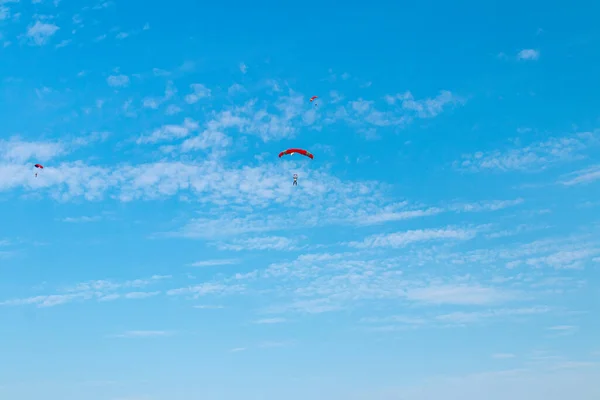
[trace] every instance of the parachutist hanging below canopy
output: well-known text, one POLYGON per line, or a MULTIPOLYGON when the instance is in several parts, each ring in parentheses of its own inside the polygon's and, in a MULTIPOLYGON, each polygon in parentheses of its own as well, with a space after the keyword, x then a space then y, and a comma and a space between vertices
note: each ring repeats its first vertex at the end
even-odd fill
MULTIPOLYGON (((290 148, 279 153, 279 158, 283 157, 285 155, 289 155, 291 156, 297 153, 306 157, 310 158, 311 160, 314 159, 314 155, 306 150, 297 148, 290 148)), ((295 172, 293 178, 293 185, 297 187, 297 182, 298 176, 295 172)))
MULTIPOLYGON (((43 165, 39 164, 35 164, 34 167, 37 169, 44 169, 43 165)), ((38 172, 36 170, 35 177, 37 177, 38 176, 38 172)))

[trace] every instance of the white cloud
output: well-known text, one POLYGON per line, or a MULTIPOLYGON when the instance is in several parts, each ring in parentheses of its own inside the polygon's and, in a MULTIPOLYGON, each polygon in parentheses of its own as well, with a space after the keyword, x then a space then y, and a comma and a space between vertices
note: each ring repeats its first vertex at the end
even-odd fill
POLYGON ((560 182, 562 184, 566 186, 580 185, 584 184, 588 184, 595 181, 600 180, 600 165, 594 165, 594 166, 581 170, 572 173, 566 176, 564 180, 560 182))
POLYGON ((231 265, 239 263, 239 259, 211 259, 213 260, 208 260, 198 261, 191 264, 190 265, 194 267, 207 267, 218 266, 231 265))
POLYGON ((296 245, 296 241, 288 238, 277 236, 270 237, 259 237, 244 239, 239 239, 229 243, 222 243, 218 244, 218 248, 222 250, 244 251, 245 250, 279 250, 281 251, 294 249, 296 245))
POLYGON ((100 221, 103 218, 99 216, 82 216, 78 217, 67 217, 61 220, 64 222, 71 223, 87 223, 100 221))
POLYGON ((349 245, 353 247, 362 248, 393 247, 393 248, 406 246, 413 243, 424 242, 436 240, 469 240, 476 236, 477 232, 475 229, 466 229, 445 228, 439 229, 414 230, 389 234, 379 234, 370 236, 366 238, 361 242, 350 242, 349 245))
POLYGON ((189 286, 170 290, 165 293, 170 296, 188 295, 191 298, 196 299, 203 296, 214 294, 220 295, 233 294, 237 294, 243 292, 245 288, 243 285, 229 285, 218 283, 209 283, 211 282, 197 285, 189 286))
POLYGON ((168 106, 165 112, 168 115, 174 115, 182 111, 182 110, 179 106, 171 104, 171 105, 168 106))
POLYGON ((522 49, 517 55, 517 59, 522 60, 538 60, 540 55, 540 51, 533 49, 522 49))
POLYGON ((2 21, 8 19, 10 15, 10 10, 9 8, 2 5, 0 5, 0 21, 2 21))
POLYGON ((53 35, 60 29, 58 26, 51 23, 45 23, 40 21, 36 21, 36 23, 28 28, 26 35, 35 45, 40 46, 46 44, 53 35))
POLYGON ((515 299, 517 296, 513 293, 493 288, 483 287, 476 285, 460 284, 458 285, 437 285, 421 288, 409 289, 407 292, 408 299, 426 303, 435 304, 475 305, 480 305, 500 303, 515 299))
POLYGON ((197 103, 200 99, 211 96, 211 90, 205 86, 201 84, 192 84, 190 86, 194 93, 189 94, 185 97, 185 101, 189 104, 197 103))
MULTIPOLYGON (((505 267, 510 269, 528 267, 549 267, 555 269, 570 269, 581 268, 591 261, 600 248, 600 243, 585 236, 578 235, 572 236, 553 238, 552 237, 528 242, 507 244, 496 247, 479 249, 454 253, 441 252, 437 253, 431 252, 425 253, 421 252, 419 257, 428 261, 442 264, 463 265, 474 263, 481 265, 505 267)), ((540 282, 532 285, 542 284, 540 282)))
POLYGON ((59 48, 65 47, 71 43, 72 43, 72 40, 70 39, 67 39, 63 40, 54 47, 59 48))
POLYGON ((233 353, 245 351, 247 349, 243 347, 239 347, 237 348, 233 348, 228 351, 232 353, 233 353))
POLYGON ((440 114, 446 106, 465 103, 463 99, 456 96, 449 91, 440 91, 440 94, 434 98, 422 100, 415 100, 411 92, 404 92, 406 93, 396 95, 396 99, 400 100, 403 109, 414 111, 419 118, 432 118, 440 114))
POLYGON ((575 334, 579 329, 579 327, 578 326, 570 325, 555 325, 557 326, 552 326, 547 328, 547 329, 555 334, 555 335, 560 336, 567 336, 575 334))
POLYGON ((486 152, 477 152, 473 154, 463 155, 462 161, 454 163, 454 167, 462 170, 477 171, 488 170, 509 171, 513 170, 524 171, 531 171, 542 170, 555 163, 577 160, 583 158, 582 152, 592 146, 598 144, 598 132, 585 132, 569 136, 548 139, 544 141, 536 142, 526 146, 518 146, 511 149, 486 152))
MULTIPOLYGON (((552 310, 548 307, 544 306, 532 306, 534 307, 518 308, 510 308, 492 309, 484 311, 472 311, 468 312, 462 311, 453 312, 436 316, 435 319, 441 322, 453 324, 463 324, 476 322, 484 320, 495 319, 499 319, 504 320, 508 318, 546 314, 552 310)), ((506 300, 511 299, 515 299, 515 293, 507 293, 500 295, 505 297, 506 300)), ((490 297, 491 302, 498 300, 501 300, 497 297, 490 297)))
POLYGON ((241 85, 237 83, 235 83, 229 87, 228 90, 228 94, 231 95, 236 95, 234 94, 245 92, 245 88, 241 85))
POLYGON ((156 99, 148 97, 148 98, 143 99, 143 101, 142 103, 145 108, 155 109, 159 109, 158 108, 160 104, 160 101, 156 99))
POLYGON ((129 85, 130 80, 128 76, 121 74, 119 75, 112 75, 107 78, 107 83, 112 87, 124 87, 129 85))
POLYGON ((240 63, 239 67, 240 71, 244 74, 246 74, 248 68, 245 63, 240 63))
POLYGON ((541 267, 548 266, 557 269, 575 269, 583 267, 585 261, 590 260, 594 256, 600 253, 600 247, 595 248, 586 248, 574 250, 558 250, 550 254, 539 257, 532 257, 525 260, 525 264, 536 267, 541 267))
POLYGON ((141 292, 137 291, 139 292, 130 292, 123 295, 124 298, 129 299, 143 299, 156 296, 160 294, 161 293, 160 291, 146 292, 141 292))
POLYGON ((491 211, 495 211, 523 204, 525 199, 519 198, 512 200, 497 200, 474 203, 457 204, 450 207, 453 210, 459 212, 474 212, 491 211))
POLYGON ((186 137, 199 128, 199 123, 189 118, 185 118, 181 125, 167 124, 155 130, 148 136, 142 136, 137 139, 136 143, 140 144, 159 143, 157 142, 169 141, 177 139, 181 139, 186 137))
POLYGON ((444 89, 435 98, 415 99, 411 92, 406 92, 394 95, 388 95, 384 97, 388 108, 384 110, 378 109, 374 101, 360 98, 349 102, 347 106, 339 106, 334 110, 328 112, 324 122, 329 125, 339 121, 344 121, 360 131, 370 131, 371 137, 376 133, 376 129, 385 128, 402 128, 413 122, 416 118, 425 119, 436 117, 447 108, 464 104, 466 100, 444 89))
POLYGON ((283 323, 287 321, 285 318, 264 318, 266 319, 262 319, 254 321, 255 324, 278 324, 283 323))
POLYGON ((64 144, 59 142, 29 142, 20 140, 19 138, 14 137, 9 140, 0 140, 0 160, 5 160, 18 163, 22 163, 28 161, 44 162, 56 157, 63 155, 67 152, 67 150, 64 144))
POLYGON ((329 95, 331 99, 330 101, 333 105, 334 104, 338 103, 344 100, 344 97, 336 91, 334 90, 333 90, 329 92, 329 95))
POLYGON ((51 307, 77 301, 87 301, 95 299, 99 301, 112 301, 120 298, 129 299, 136 299, 158 295, 158 292, 131 292, 127 289, 147 287, 169 279, 172 277, 170 276, 155 275, 146 279, 138 279, 120 282, 107 280, 96 280, 79 283, 71 287, 63 288, 58 294, 44 295, 0 301, 0 306, 14 306, 35 305, 38 307, 51 307))
POLYGON ((200 134, 184 141, 181 146, 181 152, 189 152, 198 150, 215 149, 222 149, 232 145, 232 139, 221 132, 217 131, 205 130, 200 134))
MULTIPOLYGON (((370 324, 368 330, 378 332, 395 332, 409 329, 444 328, 462 327, 475 324, 488 324, 493 323, 506 325, 507 323, 522 324, 532 317, 549 313, 551 309, 542 305, 523 308, 495 308, 482 311, 455 311, 443 314, 434 314, 430 311, 420 312, 419 316, 401 315, 395 315, 383 317, 375 317, 363 318, 360 322, 370 324)), ((477 306, 492 303, 499 300, 494 298, 495 294, 489 292, 483 303, 479 297, 473 297, 469 299, 463 298, 457 305, 453 300, 447 301, 447 297, 439 300, 444 300, 440 303, 427 301, 427 303, 434 305, 438 304, 460 306, 477 306)), ((508 301, 508 296, 500 301, 508 301)), ((501 353, 497 358, 501 356, 509 357, 501 353)))

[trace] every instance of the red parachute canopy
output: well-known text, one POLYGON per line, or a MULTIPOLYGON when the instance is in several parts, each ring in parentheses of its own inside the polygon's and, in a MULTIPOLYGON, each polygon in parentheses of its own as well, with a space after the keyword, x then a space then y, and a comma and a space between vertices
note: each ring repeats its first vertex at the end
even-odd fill
POLYGON ((40 164, 35 164, 35 166, 34 164, 35 168, 44 169, 44 167, 40 164))
POLYGON ((312 102, 319 97, 317 96, 313 96, 310 98, 310 102, 312 102))
POLYGON ((306 150, 297 148, 292 148, 285 150, 278 154, 280 158, 285 155, 292 155, 296 153, 303 155, 312 159, 314 159, 314 155, 306 150))

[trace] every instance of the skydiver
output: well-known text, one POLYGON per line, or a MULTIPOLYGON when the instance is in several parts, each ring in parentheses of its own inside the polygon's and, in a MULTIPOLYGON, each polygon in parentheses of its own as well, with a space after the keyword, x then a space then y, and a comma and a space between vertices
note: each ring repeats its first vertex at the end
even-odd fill
POLYGON ((298 176, 299 175, 295 174, 293 176, 293 185, 296 186, 297 186, 297 182, 298 176))

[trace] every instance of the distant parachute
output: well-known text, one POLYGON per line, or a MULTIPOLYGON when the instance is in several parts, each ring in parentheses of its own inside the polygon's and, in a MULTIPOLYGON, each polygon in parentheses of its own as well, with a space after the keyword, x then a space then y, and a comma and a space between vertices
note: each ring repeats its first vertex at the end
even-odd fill
POLYGON ((296 153, 297 153, 310 158, 310 159, 314 159, 314 155, 306 150, 297 148, 290 148, 279 153, 279 158, 283 157, 285 155, 290 155, 290 156, 296 153))
MULTIPOLYGON (((40 164, 36 164, 33 166, 37 169, 44 169, 43 165, 40 164)), ((36 171, 35 176, 36 178, 38 174, 38 173, 36 171)))
MULTIPOLYGON (((319 96, 317 96, 313 96, 309 99, 312 104, 318 97, 319 96)), ((317 102, 316 104, 315 102, 315 106, 318 106, 317 102)))

